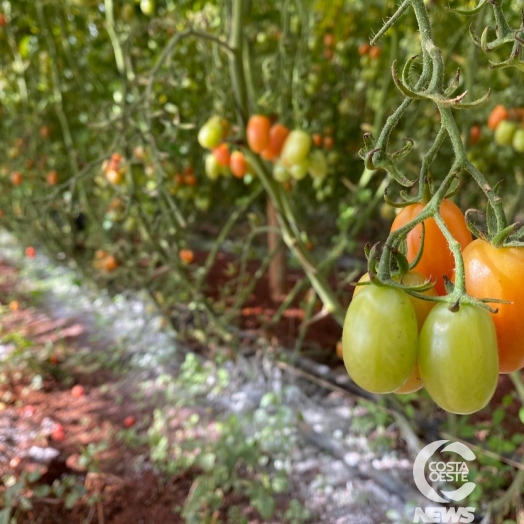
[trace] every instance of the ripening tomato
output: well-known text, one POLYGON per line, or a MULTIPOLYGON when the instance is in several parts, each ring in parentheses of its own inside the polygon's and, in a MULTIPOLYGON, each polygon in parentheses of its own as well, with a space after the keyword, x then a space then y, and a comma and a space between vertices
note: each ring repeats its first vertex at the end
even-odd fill
POLYGON ((198 133, 197 139, 199 143, 203 148, 212 149, 218 146, 222 140, 224 132, 223 123, 222 119, 220 117, 215 115, 206 121, 206 122, 200 129, 198 133))
POLYGON ((524 303, 524 248, 503 247, 497 248, 484 240, 476 239, 462 252, 465 266, 466 290, 472 296, 479 298, 494 298, 510 301, 512 304, 490 303, 492 307, 498 309, 497 313, 491 314, 497 334, 500 369, 500 373, 508 373, 524 367, 524 323, 523 319, 524 303))
POLYGON ((230 159, 231 157, 228 145, 223 143, 218 146, 212 150, 212 152, 219 165, 223 167, 229 167, 230 163, 230 159))
POLYGON ((110 169, 105 172, 105 177, 111 184, 115 185, 119 185, 123 183, 124 179, 124 174, 123 170, 118 170, 110 169))
POLYGON ((261 151, 260 155, 266 160, 274 160, 278 158, 281 153, 283 145, 290 131, 287 127, 279 123, 275 123, 270 129, 269 134, 269 142, 266 148, 261 151))
POLYGON ((213 154, 208 154, 205 158, 205 173, 207 177, 211 180, 217 180, 222 173, 222 169, 218 162, 213 154))
POLYGON ((416 313, 411 301, 405 292, 393 288, 370 285, 361 291, 352 300, 347 311, 344 323, 342 339, 344 363, 347 371, 352 380, 365 390, 375 393, 390 393, 401 387, 411 374, 416 362, 418 333, 416 313))
POLYGON ((433 308, 425 322, 420 335, 418 358, 421 375, 428 393, 439 406, 447 411, 458 414, 469 414, 484 408, 492 397, 497 386, 499 365, 497 350, 497 343, 495 327, 489 313, 484 309, 465 304, 460 306, 458 311, 452 312, 446 303, 440 303, 433 308))
MULTIPOLYGON (((445 295, 445 290, 443 276, 452 277, 455 265, 452 253, 444 236, 433 218, 424 221, 425 230, 424 251, 415 269, 426 277, 436 281, 435 289, 439 295, 445 295)), ((443 219, 454 238, 458 241, 463 249, 472 241, 472 235, 468 229, 462 211, 450 200, 446 199, 441 203, 440 212, 443 219)), ((396 217, 391 227, 391 231, 395 231, 405 225, 419 215, 424 206, 421 202, 405 207, 396 217)), ((407 245, 407 258, 410 263, 415 259, 421 246, 422 230, 422 225, 418 224, 414 229, 409 232, 406 239, 407 245)))
POLYGON ((254 115, 250 117, 247 125, 246 134, 248 145, 253 152, 258 154, 268 147, 270 140, 270 133, 271 123, 268 117, 261 115, 254 115))
POLYGON ((243 178, 247 171, 247 162, 242 152, 238 151, 234 151, 231 155, 230 160, 230 168, 233 175, 238 178, 243 178))
POLYGON ((287 168, 295 164, 299 164, 306 159, 310 150, 312 140, 308 133, 302 130, 292 130, 289 134, 284 143, 281 154, 281 161, 287 168))
POLYGON ((2 13, 0 13, 0 27, 4 27, 7 26, 7 20, 6 16, 2 13))
POLYGON ((35 258, 36 254, 36 251, 34 247, 30 246, 29 246, 25 248, 25 253, 28 258, 35 258))
POLYGON ((508 112, 506 108, 502 105, 498 105, 493 108, 488 118, 488 127, 493 130, 496 130, 500 123, 508 118, 508 112))
MULTIPOLYGON (((408 294, 415 311, 417 321, 418 331, 420 333, 426 319, 432 309, 436 303, 431 301, 420 299, 408 294)), ((412 393, 419 390, 423 387, 423 383, 419 370, 418 363, 416 363, 408 379, 399 389, 395 390, 395 393, 402 394, 412 393)), ((403 276, 402 283, 408 286, 417 286, 425 283, 427 278, 417 271, 412 271, 403 276)), ((433 287, 423 293, 428 296, 436 296, 436 291, 433 287)), ((365 282, 369 281, 369 274, 365 273, 358 282, 365 282)), ((366 286, 356 286, 353 296, 354 297, 366 286)))

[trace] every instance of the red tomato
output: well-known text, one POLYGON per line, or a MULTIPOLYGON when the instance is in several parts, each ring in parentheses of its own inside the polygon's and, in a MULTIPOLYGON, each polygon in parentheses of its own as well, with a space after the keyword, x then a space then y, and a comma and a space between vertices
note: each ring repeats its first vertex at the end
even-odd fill
POLYGON ((127 428, 129 428, 135 425, 136 421, 136 418, 133 416, 128 416, 124 419, 123 424, 123 426, 127 428))
POLYGON ((524 248, 497 248, 485 241, 478 239, 467 246, 463 252, 466 281, 466 289, 469 294, 478 298, 495 298, 510 301, 511 304, 491 303, 492 307, 498 309, 497 313, 491 315, 496 329, 498 345, 500 373, 508 373, 524 367, 524 323, 522 318, 524 309, 524 248))
POLYGON ((230 162, 230 168, 233 175, 238 178, 243 178, 247 171, 247 163, 244 156, 242 152, 238 151, 234 151, 231 155, 230 162))
MULTIPOLYGON (((455 265, 452 253, 444 236, 433 218, 424 221, 425 230, 424 251, 415 269, 426 277, 436 281, 435 288, 439 295, 445 295, 444 275, 451 279, 455 265)), ((450 200, 446 199, 441 203, 440 212, 442 217, 452 235, 460 244, 463 250, 472 240, 472 236, 466 225, 464 217, 459 207, 450 200)), ((391 227, 391 231, 397 230, 418 216, 424 207, 423 203, 417 203, 406 207, 397 215, 391 227)), ((407 258, 410 263, 415 259, 420 249, 422 234, 422 225, 418 224, 414 229, 409 232, 406 239, 407 245, 407 258)))
POLYGON ((268 117, 261 115, 253 115, 248 121, 246 133, 247 133, 247 141, 250 148, 254 153, 261 153, 269 145, 270 139, 270 132, 271 124, 268 117))
POLYGON ((56 441, 61 441, 65 439, 65 431, 63 426, 59 423, 55 423, 53 426, 51 433, 51 438, 56 441))
POLYGON ((274 160, 278 158, 282 150, 283 145, 290 131, 287 127, 279 123, 275 123, 270 129, 269 134, 269 142, 266 148, 260 152, 262 157, 266 160, 274 160))
POLYGON ((226 143, 222 143, 212 151, 215 158, 219 165, 223 167, 228 167, 230 163, 230 153, 229 148, 226 143))
POLYGON ((79 398, 83 396, 84 396, 85 392, 84 388, 82 385, 78 385, 73 386, 71 390, 71 395, 75 398, 79 398))
POLYGON ((470 145, 474 145, 479 142, 481 135, 481 130, 480 126, 476 125, 475 125, 470 128, 470 130, 469 141, 470 145))

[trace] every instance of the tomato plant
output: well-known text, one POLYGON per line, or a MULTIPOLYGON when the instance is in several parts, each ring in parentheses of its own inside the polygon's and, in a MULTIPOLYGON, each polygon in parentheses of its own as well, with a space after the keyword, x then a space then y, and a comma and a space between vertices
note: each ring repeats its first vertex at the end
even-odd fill
POLYGON ((497 343, 495 327, 488 312, 483 309, 465 304, 460 306, 459 311, 451 311, 447 304, 437 304, 428 315, 420 334, 418 359, 421 375, 426 389, 435 402, 442 408, 452 413, 463 414, 473 413, 485 407, 492 397, 496 388, 498 377, 498 366, 497 343))
POLYGON ((391 288, 370 285, 360 291, 350 304, 345 317, 342 340, 344 363, 351 378, 363 389, 376 393, 390 393, 401 387, 411 374, 416 363, 418 331, 416 313, 409 296, 403 291, 391 288), (382 327, 389 326, 387 330, 382 327))
MULTIPOLYGON (((424 220, 424 248, 420 259, 415 268, 418 272, 435 281, 435 289, 439 295, 445 295, 444 275, 451 279, 455 263, 447 242, 434 219, 424 220)), ((472 240, 472 236, 467 226, 461 210, 451 200, 445 199, 440 206, 440 212, 444 221, 455 239, 464 249, 472 240)), ((397 230, 415 218, 424 209, 424 204, 419 203, 405 206, 394 220, 390 231, 397 230)), ((408 234, 406 240, 407 251, 406 255, 409 262, 415 261, 421 247, 422 233, 422 225, 418 224, 408 234)))
POLYGON ((509 301, 509 304, 501 303, 489 304, 499 312, 491 314, 496 330, 497 335, 500 369, 500 373, 508 373, 524 367, 524 323, 522 319, 524 308, 524 248, 501 247, 497 248, 483 240, 477 239, 468 246, 463 252, 465 268, 466 286, 468 293, 475 297, 482 298, 494 298, 509 301))

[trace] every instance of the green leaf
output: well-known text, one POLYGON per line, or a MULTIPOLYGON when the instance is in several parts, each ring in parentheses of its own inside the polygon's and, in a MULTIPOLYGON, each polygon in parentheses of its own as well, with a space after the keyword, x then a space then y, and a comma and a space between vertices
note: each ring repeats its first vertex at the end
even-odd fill
POLYGON ((275 502, 273 497, 266 495, 262 494, 252 501, 253 505, 258 511, 263 519, 267 520, 271 519, 274 513, 275 507, 275 502))
POLYGON ((492 416, 492 420, 494 425, 498 425, 501 424, 505 417, 505 413, 503 409, 499 408, 498 408, 496 409, 495 409, 492 416))

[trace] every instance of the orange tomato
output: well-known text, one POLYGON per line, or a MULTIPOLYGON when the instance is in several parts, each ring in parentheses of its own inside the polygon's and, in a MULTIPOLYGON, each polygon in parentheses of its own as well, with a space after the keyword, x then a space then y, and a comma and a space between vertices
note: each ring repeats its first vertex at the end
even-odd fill
POLYGON ((48 185, 56 185, 58 182, 58 175, 56 171, 49 171, 46 176, 46 180, 48 185))
POLYGON ((327 33, 326 35, 325 33, 323 40, 324 46, 329 47, 333 47, 335 40, 333 34, 329 33, 327 33))
POLYGON ((313 144, 317 147, 321 147, 323 143, 323 138, 321 134, 317 133, 316 133, 312 135, 313 144))
POLYGON ((261 153, 269 145, 271 124, 268 117, 261 115, 253 115, 248 122, 246 131, 247 141, 250 148, 254 153, 261 153))
POLYGON ((358 51, 359 55, 363 56, 368 54, 371 48, 370 44, 368 43, 363 43, 358 47, 358 51))
POLYGON ((233 175, 238 178, 243 178, 247 171, 247 163, 245 158, 242 152, 238 151, 234 151, 231 155, 230 164, 230 168, 233 175))
POLYGON ((466 289, 469 294, 478 298, 496 298, 511 302, 511 304, 491 303, 492 308, 498 309, 497 313, 491 315, 496 328, 499 357, 499 367, 500 373, 508 373, 521 369, 524 365, 524 323, 522 317, 524 309, 524 248, 503 247, 497 248, 484 240, 476 239, 463 250, 463 256, 465 267, 466 289))
POLYGON ((184 176, 184 183, 189 186, 193 186, 193 187, 197 185, 197 178, 192 174, 187 174, 185 175, 184 176))
POLYGON ((179 257, 182 262, 186 264, 190 264, 194 261, 195 257, 193 251, 189 249, 181 249, 179 253, 179 257))
POLYGON ((324 149, 329 150, 330 150, 333 148, 334 144, 334 140, 332 136, 330 135, 328 135, 324 137, 323 142, 324 149))
POLYGON ((377 59, 380 57, 381 53, 381 48, 378 46, 371 46, 368 52, 369 56, 373 59, 377 59))
POLYGON ((269 142, 266 148, 260 152, 262 157, 266 160, 273 160, 277 159, 280 155, 284 143, 290 132, 290 130, 285 126, 279 123, 276 123, 270 128, 269 133, 269 142))
POLYGON ((230 163, 230 153, 228 145, 223 143, 218 146, 212 150, 214 156, 219 165, 224 167, 228 167, 230 163))
MULTIPOLYGON (((455 265, 453 255, 445 238, 434 219, 430 218, 424 221, 425 230, 424 251, 415 269, 426 277, 436 282, 435 289, 439 295, 445 295, 444 275, 451 279, 455 265)), ((463 250, 472 240, 472 236, 466 225, 465 219, 459 207, 447 198, 441 203, 440 212, 442 217, 452 235, 459 243, 463 250)), ((404 207, 394 220, 391 227, 391 231, 395 231, 405 225, 418 216, 424 207, 421 202, 404 207)), ((407 258, 409 262, 414 261, 419 251, 422 237, 422 225, 418 224, 414 229, 409 232, 406 239, 407 247, 407 258)))
POLYGON ((494 131, 502 121, 508 119, 508 112, 504 105, 500 105, 495 106, 491 112, 488 118, 488 127, 494 131))
POLYGON ((23 180, 22 174, 20 172, 16 171, 12 173, 11 174, 10 178, 13 185, 17 186, 21 184, 23 180))
POLYGON ((101 268, 107 272, 111 272, 117 269, 119 265, 117 260, 114 255, 109 255, 103 259, 101 264, 101 268))

